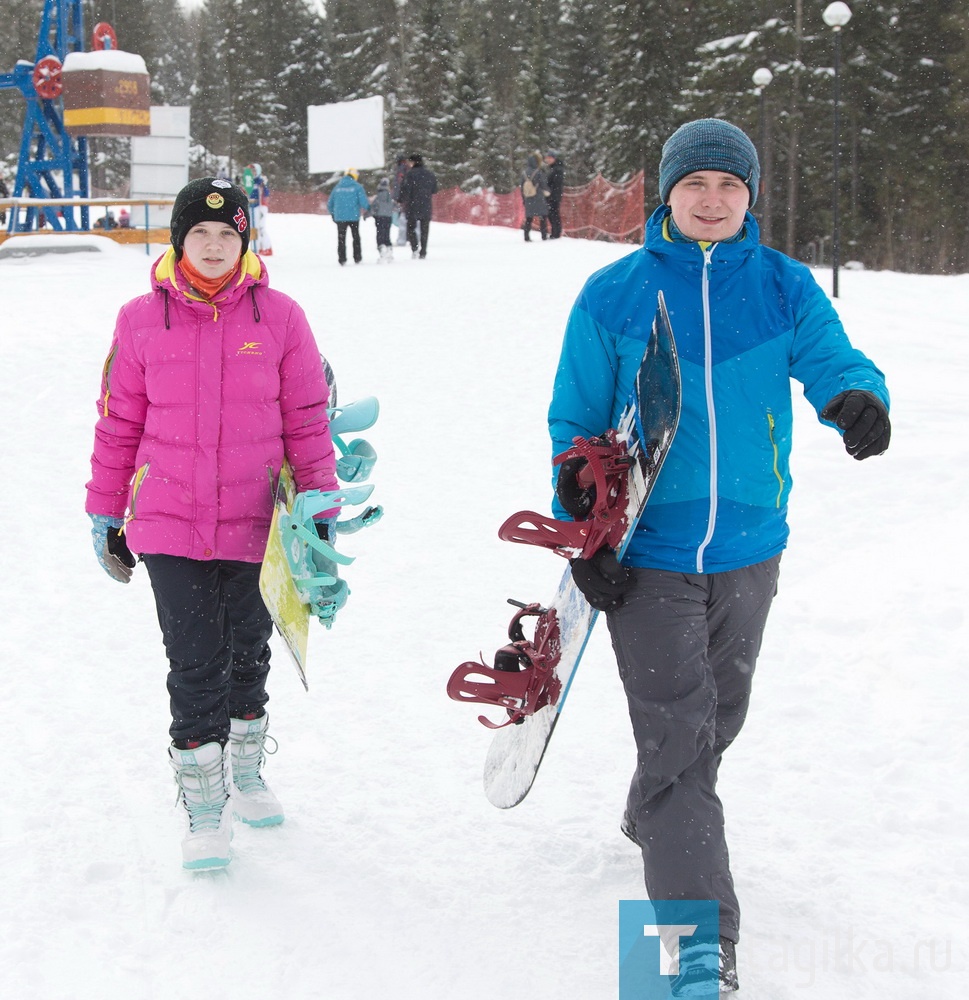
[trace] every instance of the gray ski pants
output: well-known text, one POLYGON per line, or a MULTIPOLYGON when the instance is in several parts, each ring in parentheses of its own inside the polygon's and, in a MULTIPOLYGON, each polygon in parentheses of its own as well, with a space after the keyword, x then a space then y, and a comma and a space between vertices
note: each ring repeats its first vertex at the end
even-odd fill
POLYGON ((628 798, 624 822, 642 848, 647 892, 651 900, 702 899, 720 902, 720 934, 739 941, 739 907, 730 871, 722 805, 715 791, 721 755, 738 734, 745 720, 754 670, 771 602, 776 592, 780 554, 764 562, 730 572, 702 575, 636 568, 635 588, 607 619, 630 712, 638 759, 628 798))

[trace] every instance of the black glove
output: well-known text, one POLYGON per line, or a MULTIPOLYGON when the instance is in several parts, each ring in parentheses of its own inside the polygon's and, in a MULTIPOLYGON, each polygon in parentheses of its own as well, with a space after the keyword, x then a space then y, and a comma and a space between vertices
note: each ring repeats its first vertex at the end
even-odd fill
POLYGON ((849 390, 838 395, 827 404, 821 412, 821 417, 834 423, 843 430, 843 442, 848 453, 858 461, 886 452, 890 442, 891 428, 887 409, 880 399, 871 392, 863 390, 849 390))
POLYGON ((581 457, 567 459, 560 467, 556 487, 556 495, 563 508, 573 517, 579 519, 586 518, 594 505, 596 497, 596 491, 594 483, 585 488, 579 484, 577 478, 578 474, 588 463, 586 459, 581 457))
POLYGON ((570 559, 573 581, 590 605, 597 611, 614 611, 622 604, 624 595, 632 588, 634 581, 632 572, 619 564, 615 551, 605 546, 589 559, 570 559))
POLYGON ((105 546, 106 550, 104 564, 108 573, 121 582, 128 582, 136 565, 136 559, 129 548, 124 534, 118 528, 108 527, 105 546))

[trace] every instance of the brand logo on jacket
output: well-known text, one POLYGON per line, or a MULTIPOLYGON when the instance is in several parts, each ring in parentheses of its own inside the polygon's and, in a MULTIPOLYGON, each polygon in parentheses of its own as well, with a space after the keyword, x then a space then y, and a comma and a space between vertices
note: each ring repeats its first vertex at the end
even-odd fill
POLYGON ((237 351, 237 355, 241 354, 248 355, 263 355, 262 351, 257 349, 262 346, 260 342, 245 342, 237 351))

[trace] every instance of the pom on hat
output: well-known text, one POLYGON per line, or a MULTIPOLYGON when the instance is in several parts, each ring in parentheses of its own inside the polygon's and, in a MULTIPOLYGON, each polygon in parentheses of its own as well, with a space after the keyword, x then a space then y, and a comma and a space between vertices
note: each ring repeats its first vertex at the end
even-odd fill
POLYGON ((677 182, 694 171, 709 170, 731 173, 741 178, 749 188, 751 208, 756 201, 760 180, 760 166, 756 148, 747 135, 738 127, 720 119, 700 119, 683 125, 667 140, 663 147, 659 173, 659 190, 662 203, 667 203, 670 192, 677 182))
POLYGON ((182 255, 185 236, 194 225, 206 221, 223 222, 235 230, 242 239, 242 255, 248 250, 250 231, 249 201, 246 192, 224 179, 208 177, 192 181, 179 192, 174 203, 170 225, 171 233, 171 243, 179 260, 182 255))

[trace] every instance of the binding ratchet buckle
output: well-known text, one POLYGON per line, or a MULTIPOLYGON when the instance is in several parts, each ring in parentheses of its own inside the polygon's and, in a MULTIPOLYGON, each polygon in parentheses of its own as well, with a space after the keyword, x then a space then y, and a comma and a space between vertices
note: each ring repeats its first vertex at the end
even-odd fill
POLYGON ((520 609, 513 617, 508 629, 510 643, 497 650, 493 668, 482 662, 471 661, 464 663, 453 672, 447 684, 448 695, 455 701, 478 703, 504 708, 509 716, 504 723, 494 723, 480 715, 478 720, 488 728, 497 729, 508 725, 521 723, 524 718, 547 706, 554 706, 560 697, 562 685, 555 672, 561 656, 561 638, 557 614, 554 609, 544 609, 537 603, 525 605, 513 600, 508 601, 520 609), (526 639, 522 623, 525 617, 537 618, 533 640, 526 639))

